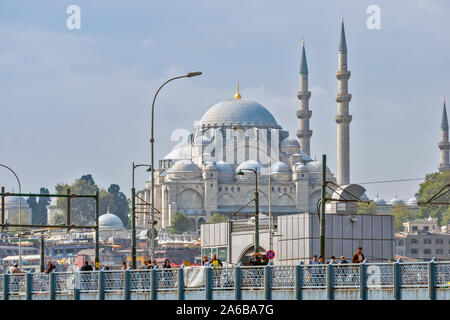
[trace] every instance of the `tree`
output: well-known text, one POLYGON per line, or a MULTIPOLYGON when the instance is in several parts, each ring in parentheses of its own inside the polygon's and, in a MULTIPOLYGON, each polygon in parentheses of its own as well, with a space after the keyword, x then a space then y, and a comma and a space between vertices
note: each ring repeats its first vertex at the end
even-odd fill
POLYGON ((172 233, 181 233, 189 231, 195 231, 195 222, 192 221, 187 215, 177 211, 174 215, 171 220, 171 225, 170 229, 172 233))
MULTIPOLYGON (((38 216, 36 219, 36 223, 39 224, 47 224, 47 206, 50 204, 51 200, 49 197, 39 197, 39 199, 37 203, 37 208, 38 216)), ((41 187, 43 188, 40 188, 40 194, 47 195, 49 194, 49 190, 45 188, 41 187)))
POLYGON ((129 219, 128 215, 130 211, 130 208, 128 200, 126 196, 123 192, 120 191, 120 189, 119 185, 115 184, 111 184, 109 188, 108 189, 108 193, 112 195, 112 203, 111 208, 112 212, 118 216, 121 219, 124 226, 128 226, 129 219))
POLYGON ((227 222, 229 221, 228 217, 225 216, 221 214, 217 213, 216 213, 212 215, 210 221, 212 223, 216 223, 227 222))
POLYGON ((57 214, 53 217, 53 221, 52 219, 51 224, 56 225, 61 225, 65 224, 66 220, 66 216, 62 214, 57 214))
MULTIPOLYGON (((421 185, 420 183, 419 191, 415 194, 418 201, 426 202, 441 189, 446 185, 450 183, 450 171, 445 171, 438 173, 440 172, 433 173, 426 175, 425 180, 421 185)), ((427 218, 430 216, 438 219, 438 223, 441 227, 443 224, 443 219, 444 215, 450 206, 446 205, 433 205, 431 206, 420 206, 419 211, 419 215, 423 218, 427 218)), ((435 201, 442 202, 450 202, 450 194, 449 192, 444 195, 436 199, 435 201)))
POLYGON ((40 221, 39 217, 39 213, 38 204, 35 196, 30 196, 26 201, 28 204, 31 210, 32 214, 32 224, 38 224, 38 221, 40 221))
POLYGON ((395 223, 396 231, 402 231, 403 229, 403 223, 409 220, 414 220, 412 219, 418 218, 417 217, 414 212, 410 210, 407 206, 403 204, 395 205, 392 209, 392 213, 395 217, 395 223))
POLYGON ((375 204, 372 202, 368 203, 368 204, 364 202, 357 202, 357 213, 360 214, 374 214, 377 212, 377 208, 375 204))

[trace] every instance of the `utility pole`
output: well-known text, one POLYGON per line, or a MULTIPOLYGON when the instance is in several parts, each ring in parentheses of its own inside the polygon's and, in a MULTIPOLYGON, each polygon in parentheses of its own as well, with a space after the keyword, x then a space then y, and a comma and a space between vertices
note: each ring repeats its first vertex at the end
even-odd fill
POLYGON ((325 200, 326 202, 325 198, 326 192, 325 194, 326 182, 326 154, 322 155, 322 180, 321 191, 320 220, 320 255, 324 257, 325 259, 325 200))
POLYGON ((100 268, 99 246, 99 197, 99 191, 96 191, 95 198, 95 219, 96 223, 95 236, 95 270, 99 270, 100 268))
POLYGON ((40 250, 40 271, 41 273, 44 272, 45 268, 45 243, 44 245, 45 237, 43 232, 41 233, 40 250))

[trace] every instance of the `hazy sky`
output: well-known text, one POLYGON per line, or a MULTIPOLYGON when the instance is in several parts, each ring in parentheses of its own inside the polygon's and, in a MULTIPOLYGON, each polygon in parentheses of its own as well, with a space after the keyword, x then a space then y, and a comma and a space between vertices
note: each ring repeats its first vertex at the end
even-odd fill
MULTIPOLYGON (((351 124, 351 182, 361 182, 422 177, 427 173, 436 171, 439 159, 440 122, 443 96, 450 96, 450 4, 447 0, 350 1, 212 1, 105 1, 98 0, 44 1, 1 0, 0 6, 0 163, 11 166, 20 175, 24 192, 38 192, 41 185, 53 191, 57 182, 70 182, 84 174, 92 174, 96 182, 103 187, 116 182, 129 194, 132 162, 149 162, 150 110, 152 98, 159 85, 170 77, 198 70, 204 72, 201 77, 179 80, 165 87, 156 102, 156 159, 162 158, 176 143, 169 138, 176 128, 192 129, 193 124, 211 105, 234 96, 236 81, 240 81, 242 98, 259 102, 271 111, 281 126, 295 135, 298 123, 296 116, 301 39, 305 38, 312 95, 310 100, 312 137, 311 154, 319 159, 325 152, 331 170, 336 174, 336 125, 334 118, 337 108, 334 96, 337 91, 337 53, 341 16, 345 17, 350 71, 349 90, 353 97, 350 104, 351 124), (70 30, 66 27, 67 7, 74 4, 81 8, 81 30, 70 30), (381 10, 381 30, 369 30, 366 25, 368 5, 377 5, 381 10)), ((410 198, 417 190, 420 181, 366 185, 369 197, 381 196, 389 201, 396 193, 403 198, 410 198)), ((5 170, 0 168, 0 185, 17 189, 14 178, 5 170)), ((142 167, 137 173, 137 187, 143 188, 147 175, 142 167)))

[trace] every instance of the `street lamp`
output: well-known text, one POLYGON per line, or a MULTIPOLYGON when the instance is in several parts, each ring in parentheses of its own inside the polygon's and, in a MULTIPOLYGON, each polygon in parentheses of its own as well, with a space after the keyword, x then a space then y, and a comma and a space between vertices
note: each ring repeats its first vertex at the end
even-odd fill
MULTIPOLYGON (((151 222, 155 221, 154 212, 155 197, 154 184, 154 109, 156 98, 161 89, 168 83, 174 80, 187 77, 188 78, 198 76, 202 74, 201 72, 190 72, 185 75, 171 78, 162 84, 156 92, 154 96, 152 104, 151 123, 151 137, 150 141, 151 145, 151 204, 152 202, 151 209, 151 222)), ((151 263, 153 266, 154 250, 154 225, 152 222, 151 235, 151 263)))
POLYGON ((150 165, 142 164, 135 164, 133 161, 132 170, 132 187, 131 191, 132 203, 132 216, 131 214, 132 232, 131 238, 132 242, 131 247, 132 264, 132 268, 136 270, 136 213, 135 192, 135 170, 136 168, 144 166, 144 167, 148 167, 147 172, 152 170, 150 165))
MULTIPOLYGON (((16 173, 9 167, 5 165, 1 164, 0 165, 2 167, 3 167, 7 169, 15 175, 13 176, 15 176, 19 186, 19 194, 21 194, 21 184, 19 179, 16 173)), ((22 253, 21 246, 20 231, 19 233, 19 238, 18 236, 19 242, 19 269, 21 269, 22 265, 22 253)), ((19 196, 19 226, 21 223, 21 202, 22 198, 23 197, 19 196)))
POLYGON ((254 202, 255 201, 255 223, 254 244, 254 249, 255 259, 259 251, 259 197, 258 188, 257 169, 242 169, 236 174, 238 175, 242 175, 246 174, 242 171, 250 171, 254 173, 255 175, 255 184, 256 186, 254 202))

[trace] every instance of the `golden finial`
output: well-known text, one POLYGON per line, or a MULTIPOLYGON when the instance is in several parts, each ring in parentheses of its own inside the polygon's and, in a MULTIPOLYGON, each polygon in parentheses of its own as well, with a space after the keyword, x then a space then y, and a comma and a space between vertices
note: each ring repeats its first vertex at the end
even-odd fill
POLYGON ((305 43, 305 40, 303 38, 302 40, 302 44, 304 47, 305 43))
POLYGON ((342 15, 341 20, 343 23, 344 21, 344 15, 342 15))
POLYGON ((234 97, 236 99, 241 99, 241 96, 239 92, 239 82, 238 80, 237 85, 236 93, 234 97))

